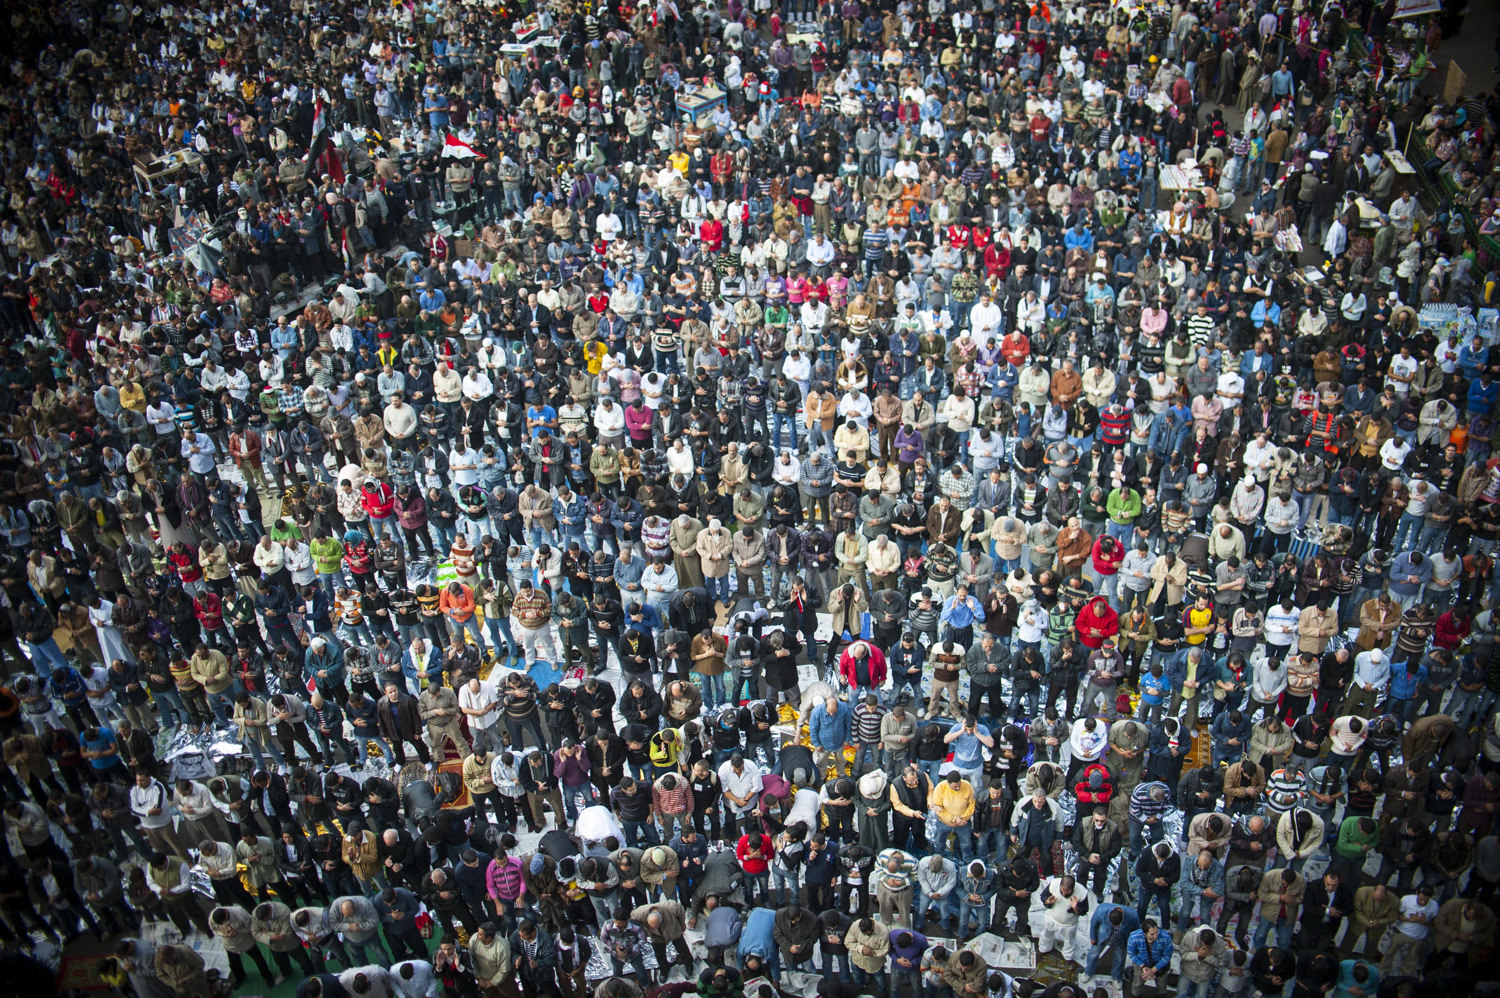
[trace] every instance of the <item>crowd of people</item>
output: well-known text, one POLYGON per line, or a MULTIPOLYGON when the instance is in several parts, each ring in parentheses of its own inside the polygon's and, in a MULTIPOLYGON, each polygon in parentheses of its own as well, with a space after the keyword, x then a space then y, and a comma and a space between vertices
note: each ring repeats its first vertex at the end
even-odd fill
POLYGON ((110 939, 95 973, 134 998, 196 998, 299 975, 298 998, 638 998, 646 992, 765 998, 813 973, 823 998, 1079 998, 1107 976, 1135 995, 1465 996, 1495 977, 1500 791, 1499 459, 1492 457, 1500 358, 1483 331, 1435 332, 1426 319, 1495 305, 1500 278, 1477 241, 1500 229, 1499 96, 1436 101, 1435 51, 1462 11, 1405 19, 1391 3, 766 0, 363 5, 344 1, 78 3, 15 6, 0 129, 9 196, 0 217, 0 670, 0 942, 15 982, 44 940, 110 939), (1036 971, 991 965, 979 933, 1035 943, 1036 971), (228 974, 205 967, 204 938, 221 943, 228 974), (1432 155, 1406 167, 1413 134, 1432 155))

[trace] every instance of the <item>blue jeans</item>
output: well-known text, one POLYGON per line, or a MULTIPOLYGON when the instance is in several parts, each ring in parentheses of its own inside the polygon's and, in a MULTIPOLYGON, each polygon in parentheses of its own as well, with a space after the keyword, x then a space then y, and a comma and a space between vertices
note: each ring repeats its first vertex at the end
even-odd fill
MULTIPOLYGON (((1096 973, 1098 959, 1110 945, 1111 937, 1106 937, 1091 945, 1084 964, 1084 974, 1089 977, 1096 973)), ((1115 942, 1112 958, 1110 976, 1117 980, 1123 980, 1127 955, 1125 940, 1120 939, 1115 942)))
POLYGON ((773 447, 779 449, 781 445, 782 426, 788 427, 790 432, 792 449, 796 450, 799 445, 799 440, 795 415, 775 413, 773 417, 772 442, 773 447))
POLYGON ((973 838, 970 825, 966 823, 959 826, 947 826, 940 822, 938 828, 939 841, 934 844, 935 851, 951 857, 953 853, 947 845, 948 834, 952 833, 957 842, 957 852, 963 863, 969 862, 974 856, 973 838))
POLYGON ((331 600, 335 597, 337 588, 345 586, 345 579, 342 570, 328 573, 318 572, 317 577, 331 600))
MULTIPOLYGON (((253 758, 258 769, 266 769, 265 758, 261 747, 255 738, 249 738, 242 742, 253 758)), ((266 747, 279 766, 284 761, 281 751, 274 740, 268 740, 266 747)))
POLYGON ((561 788, 566 813, 569 820, 576 820, 579 812, 577 798, 581 796, 585 807, 594 805, 598 799, 597 794, 591 782, 586 781, 579 785, 565 785, 561 788))
POLYGON ((991 919, 990 904, 988 898, 976 904, 968 899, 968 895, 964 895, 960 900, 959 929, 961 935, 970 924, 977 923, 981 931, 987 930, 991 919))
MULTIPOLYGON (((1151 902, 1155 900, 1159 908, 1160 917, 1159 924, 1165 926, 1171 926, 1170 903, 1171 891, 1170 886, 1164 889, 1146 890, 1142 883, 1137 904, 1137 914, 1141 921, 1145 921, 1151 902)), ((1257 945, 1264 939, 1257 941, 1257 945)))
POLYGON ((1217 976, 1200 982, 1191 981, 1185 978, 1181 978, 1179 986, 1178 998, 1212 998, 1216 994, 1217 984, 1217 976))
POLYGON ((878 743, 857 743, 855 747, 854 768, 855 774, 861 774, 866 771, 863 767, 867 756, 873 768, 880 769, 887 769, 886 754, 878 743))
POLYGON ((374 742, 380 750, 387 766, 394 766, 395 758, 388 741, 383 735, 371 732, 362 732, 355 728, 354 735, 354 741, 357 751, 359 765, 363 766, 368 758, 368 742, 374 742))
POLYGON ((746 905, 751 906, 755 904, 755 898, 759 898, 759 906, 771 906, 769 891, 769 872, 751 874, 747 872, 744 876, 743 883, 746 905))
POLYGON ((883 970, 868 972, 857 966, 853 966, 854 984, 863 988, 868 982, 873 981, 876 993, 887 993, 887 973, 883 970))
POLYGON ((513 658, 520 654, 520 650, 515 641, 507 618, 487 618, 485 624, 490 636, 490 643, 497 653, 503 644, 507 656, 513 658))
POLYGON ((935 760, 917 760, 916 764, 921 771, 926 774, 931 784, 935 786, 939 779, 940 770, 944 762, 943 758, 935 760))
POLYGON ((698 682, 702 695, 703 705, 710 711, 714 710, 721 704, 727 702, 727 697, 723 674, 712 675, 698 674, 698 682))
POLYGON ((165 724, 173 730, 177 729, 182 723, 192 724, 192 718, 177 690, 154 691, 152 696, 165 724))
MULTIPOLYGON (((1284 918, 1274 920, 1277 941, 1277 945, 1284 949, 1290 946, 1291 939, 1296 925, 1295 921, 1284 918)), ((1254 944, 1257 949, 1264 944, 1273 926, 1273 921, 1261 917, 1254 935, 1254 944)))
POLYGON ((1393 539, 1393 551, 1402 552, 1412 549, 1416 542, 1425 521, 1423 517, 1408 513, 1402 513, 1398 520, 1397 526, 1393 539))
POLYGON ((204 690, 205 696, 209 707, 220 724, 227 724, 233 709, 233 704, 229 694, 225 692, 214 693, 204 690))
POLYGON ((447 618, 448 628, 453 635, 461 640, 466 632, 473 639, 473 643, 479 651, 483 652, 485 645, 481 628, 477 617, 472 615, 467 619, 461 622, 456 620, 451 616, 447 618))
POLYGON ((976 850, 976 855, 988 862, 997 863, 1005 856, 1009 845, 1008 836, 1004 828, 991 828, 979 834, 976 850))
POLYGON ((851 966, 848 953, 844 952, 836 954, 829 954, 823 951, 822 960, 822 973, 824 978, 832 980, 835 975, 834 966, 836 962, 838 967, 837 976, 840 981, 847 983, 851 980, 851 966))
POLYGON ((914 895, 915 924, 921 924, 926 912, 929 908, 937 910, 940 922, 957 917, 959 906, 958 894, 956 889, 941 898, 928 898, 918 886, 914 895))
POLYGON ((43 642, 39 643, 27 641, 26 645, 38 676, 44 680, 49 680, 54 668, 61 668, 68 664, 54 638, 49 637, 43 642))
POLYGON ((781 907, 789 903, 788 898, 795 901, 798 896, 798 875, 794 872, 787 873, 780 870, 773 864, 769 871, 770 890, 776 894, 776 906, 781 907))
POLYGON ((1037 716, 1040 692, 1038 688, 1034 688, 1024 693, 1014 689, 1009 706, 1010 713, 1014 716, 1020 714, 1018 709, 1024 705, 1024 717, 1033 717, 1037 716))
POLYGON ((643 842, 645 846, 655 846, 660 845, 660 837, 654 822, 646 821, 624 821, 622 826, 626 839, 627 845, 634 848, 643 842))

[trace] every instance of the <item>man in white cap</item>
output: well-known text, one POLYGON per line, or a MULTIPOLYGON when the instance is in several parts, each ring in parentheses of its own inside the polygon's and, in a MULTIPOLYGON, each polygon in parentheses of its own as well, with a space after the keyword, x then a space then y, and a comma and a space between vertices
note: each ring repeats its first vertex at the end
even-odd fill
POLYGON ((1343 713, 1368 718, 1373 712, 1375 704, 1382 698, 1390 682, 1390 666, 1385 660, 1384 653, 1378 646, 1356 655, 1353 681, 1343 707, 1343 713))

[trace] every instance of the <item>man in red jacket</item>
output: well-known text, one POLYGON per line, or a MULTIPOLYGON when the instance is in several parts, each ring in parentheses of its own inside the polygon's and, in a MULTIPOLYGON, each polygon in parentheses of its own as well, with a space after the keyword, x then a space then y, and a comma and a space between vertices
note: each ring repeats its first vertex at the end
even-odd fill
POLYGON ((741 836, 736 847, 736 855, 745 874, 745 897, 747 908, 754 905, 753 895, 757 886, 762 902, 769 906, 769 866, 774 850, 771 838, 763 833, 753 832, 741 836))
POLYGON ((1094 596, 1076 616, 1075 625, 1079 641, 1092 650, 1098 650, 1107 638, 1113 638, 1119 631, 1119 618, 1118 613, 1103 596, 1094 596))
POLYGON ((887 665, 885 655, 879 648, 864 640, 856 640, 849 645, 840 656, 839 673, 852 689, 851 702, 859 703, 867 692, 878 694, 887 674, 887 665))
POLYGON ((378 541, 388 530, 394 539, 399 540, 391 524, 395 501, 394 490, 388 481, 368 479, 362 485, 361 504, 368 516, 371 538, 378 541))

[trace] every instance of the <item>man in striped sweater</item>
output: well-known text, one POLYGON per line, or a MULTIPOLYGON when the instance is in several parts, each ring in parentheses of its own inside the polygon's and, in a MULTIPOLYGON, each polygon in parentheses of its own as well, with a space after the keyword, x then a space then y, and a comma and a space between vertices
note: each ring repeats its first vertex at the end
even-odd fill
POLYGON ((1136 856, 1144 845, 1153 845, 1162 839, 1165 831, 1163 822, 1166 814, 1171 805, 1171 794, 1167 784, 1160 781, 1147 781, 1140 784, 1131 792, 1128 811, 1129 823, 1129 853, 1136 856))
POLYGON ((881 738, 881 724, 887 712, 881 705, 878 694, 869 691, 861 703, 854 709, 851 734, 856 750, 854 761, 854 776, 862 775, 871 767, 882 769, 886 768, 886 760, 881 738))

